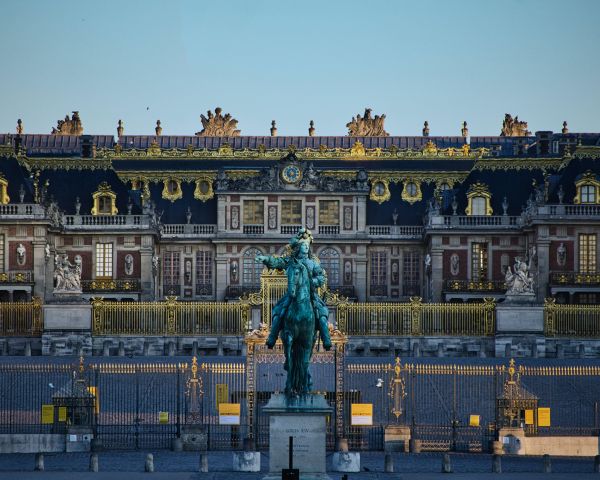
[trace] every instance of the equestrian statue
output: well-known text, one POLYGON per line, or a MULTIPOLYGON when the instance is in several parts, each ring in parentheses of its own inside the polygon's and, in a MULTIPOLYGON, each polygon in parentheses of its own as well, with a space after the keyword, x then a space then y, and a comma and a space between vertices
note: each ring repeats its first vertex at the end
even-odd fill
POLYGON ((312 383, 309 366, 315 344, 320 337, 325 350, 330 350, 332 345, 328 327, 328 309, 318 290, 326 281, 326 276, 317 259, 311 252, 312 234, 308 229, 301 228, 296 236, 290 240, 286 254, 282 256, 256 256, 256 262, 264 264, 267 268, 285 271, 288 282, 287 292, 272 309, 272 325, 266 341, 267 348, 273 348, 279 336, 282 341, 285 358, 284 368, 287 372, 285 392, 287 398, 309 394, 312 388, 312 383))

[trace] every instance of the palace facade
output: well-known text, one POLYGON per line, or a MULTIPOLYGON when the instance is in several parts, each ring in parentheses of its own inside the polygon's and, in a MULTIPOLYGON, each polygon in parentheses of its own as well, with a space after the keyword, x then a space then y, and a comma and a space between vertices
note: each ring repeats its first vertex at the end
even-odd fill
POLYGON ((311 121, 307 136, 279 136, 274 121, 270 136, 242 136, 234 118, 218 109, 202 117, 203 130, 191 136, 165 136, 159 121, 152 136, 126 136, 121 120, 115 135, 85 135, 78 112, 61 120, 51 134, 28 134, 19 120, 16 134, 0 134, 0 302, 19 302, 39 298, 44 304, 71 298, 152 301, 174 296, 188 301, 233 301, 260 288, 261 267, 254 259, 257 254, 282 254, 290 237, 303 225, 315 232, 314 252, 327 272, 329 290, 357 302, 407 302, 416 296, 427 302, 481 302, 486 298, 504 301, 508 274, 519 274, 521 264, 533 282, 534 301, 540 304, 552 296, 557 304, 596 304, 600 302, 600 274, 598 268, 600 221, 600 133, 570 133, 565 121, 561 133, 546 131, 528 132, 527 124, 507 114, 499 136, 470 136, 466 122, 457 136, 430 136, 427 124, 421 137, 388 135, 384 127, 385 115, 372 117, 370 110, 352 119, 346 136, 319 137, 311 121))

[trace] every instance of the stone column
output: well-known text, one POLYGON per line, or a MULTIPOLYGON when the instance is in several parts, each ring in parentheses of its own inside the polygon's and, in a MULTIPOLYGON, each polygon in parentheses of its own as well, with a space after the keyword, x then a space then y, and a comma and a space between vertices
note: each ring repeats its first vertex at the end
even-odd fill
POLYGON ((356 233, 364 233, 366 228, 366 196, 357 196, 356 199, 357 216, 356 227, 356 233))
MULTIPOLYGON (((33 255, 33 272, 34 278, 33 295, 45 299, 45 289, 48 282, 46 274, 45 243, 46 244, 45 240, 41 242, 37 240, 33 242, 33 252, 28 253, 33 255)), ((52 273, 52 265, 49 258, 49 269, 52 273)), ((53 286, 51 275, 49 285, 53 286)))
POLYGON ((367 257, 362 258, 356 258, 354 262, 355 268, 354 277, 355 293, 357 297, 359 302, 366 302, 368 294, 367 289, 368 289, 367 274, 367 257))
POLYGON ((546 239, 540 239, 537 243, 537 255, 538 275, 536 280, 537 284, 537 300, 542 303, 548 292, 548 288, 550 265, 550 241, 546 239))
POLYGON ((216 290, 215 292, 217 301, 221 301, 224 299, 228 282, 228 274, 227 270, 228 266, 228 259, 226 258, 218 257, 216 260, 216 273, 215 278, 216 282, 216 290))
MULTIPOLYGON (((154 300, 155 294, 155 288, 152 267, 153 245, 152 237, 148 235, 149 236, 142 236, 140 252, 140 264, 139 268, 141 288, 142 292, 141 298, 143 301, 154 300)), ((159 277, 156 278, 157 282, 159 277)))
POLYGON ((217 226, 217 232, 224 232, 226 229, 226 205, 227 203, 225 195, 217 195, 217 217, 218 221, 217 226))
MULTIPOLYGON (((429 288, 431 288, 431 302, 441 302, 442 298, 443 282, 443 249, 439 248, 432 248, 431 253, 431 282, 429 288)), ((427 272, 425 272, 425 277, 427 282, 427 272)), ((427 291, 428 295, 429 291, 427 291)))

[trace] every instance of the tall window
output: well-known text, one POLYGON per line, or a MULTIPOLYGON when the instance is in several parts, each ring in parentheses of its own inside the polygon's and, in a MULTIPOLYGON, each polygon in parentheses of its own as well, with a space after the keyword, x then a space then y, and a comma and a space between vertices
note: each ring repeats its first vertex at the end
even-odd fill
POLYGON ((370 274, 371 286, 371 295, 378 296, 387 296, 387 252, 376 251, 371 253, 371 270, 370 274))
POLYGON ((249 225, 264 225, 264 200, 245 200, 243 203, 243 216, 244 224, 249 225))
POLYGON ((597 269, 596 263, 597 239, 596 234, 579 234, 579 273, 596 273, 597 269))
POLYGON ((486 215, 486 210, 487 202, 485 197, 478 196, 471 198, 471 215, 478 216, 482 216, 486 215))
POLYGON ((212 282, 213 260, 211 251, 196 251, 196 295, 212 295, 212 282))
POLYGON ((472 243, 471 258, 471 279, 474 281, 486 281, 488 278, 488 247, 487 243, 472 243))
POLYGON ((180 252, 172 252, 168 251, 163 253, 163 291, 164 295, 180 295, 180 286, 181 282, 180 277, 180 252))
POLYGON ((5 247, 4 242, 5 238, 3 234, 1 235, 0 236, 0 272, 4 272, 5 258, 5 247))
POLYGON ((96 243, 96 278, 112 278, 113 274, 113 243, 96 243))
POLYGON ((338 251, 333 248, 325 248, 320 252, 319 257, 320 262, 322 268, 326 271, 328 285, 336 286, 340 285, 340 257, 338 251))
POLYGON ((319 200, 319 225, 339 225, 339 201, 335 200, 319 200))
POLYGON ((244 252, 242 264, 242 281, 245 286, 260 286, 260 276, 264 265, 255 262, 255 257, 263 254, 258 248, 249 248, 244 252))
POLYGON ((281 225, 302 225, 302 200, 282 200, 281 205, 281 225))
POLYGON ((592 204, 596 203, 596 187, 593 185, 589 185, 585 184, 580 187, 580 198, 582 204, 587 203, 592 203, 592 204))
POLYGON ((402 273, 403 277, 403 295, 416 295, 419 293, 420 275, 420 253, 417 251, 405 251, 403 255, 403 269, 402 273))

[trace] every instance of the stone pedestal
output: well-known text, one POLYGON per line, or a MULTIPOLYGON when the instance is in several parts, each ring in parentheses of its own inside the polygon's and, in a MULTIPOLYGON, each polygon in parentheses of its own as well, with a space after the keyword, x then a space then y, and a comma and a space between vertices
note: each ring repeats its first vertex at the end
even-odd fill
POLYGON ((384 431, 384 448, 386 452, 403 452, 408 453, 411 436, 410 427, 401 425, 387 425, 384 431))
POLYGON ((320 395, 310 395, 289 400, 282 394, 273 394, 263 411, 269 415, 270 436, 269 441, 269 474, 264 480, 281 480, 281 470, 289 467, 288 458, 289 437, 293 437, 293 467, 300 469, 300 479, 305 480, 331 480, 326 473, 326 416, 332 414, 333 410, 327 403, 324 397, 320 395))

